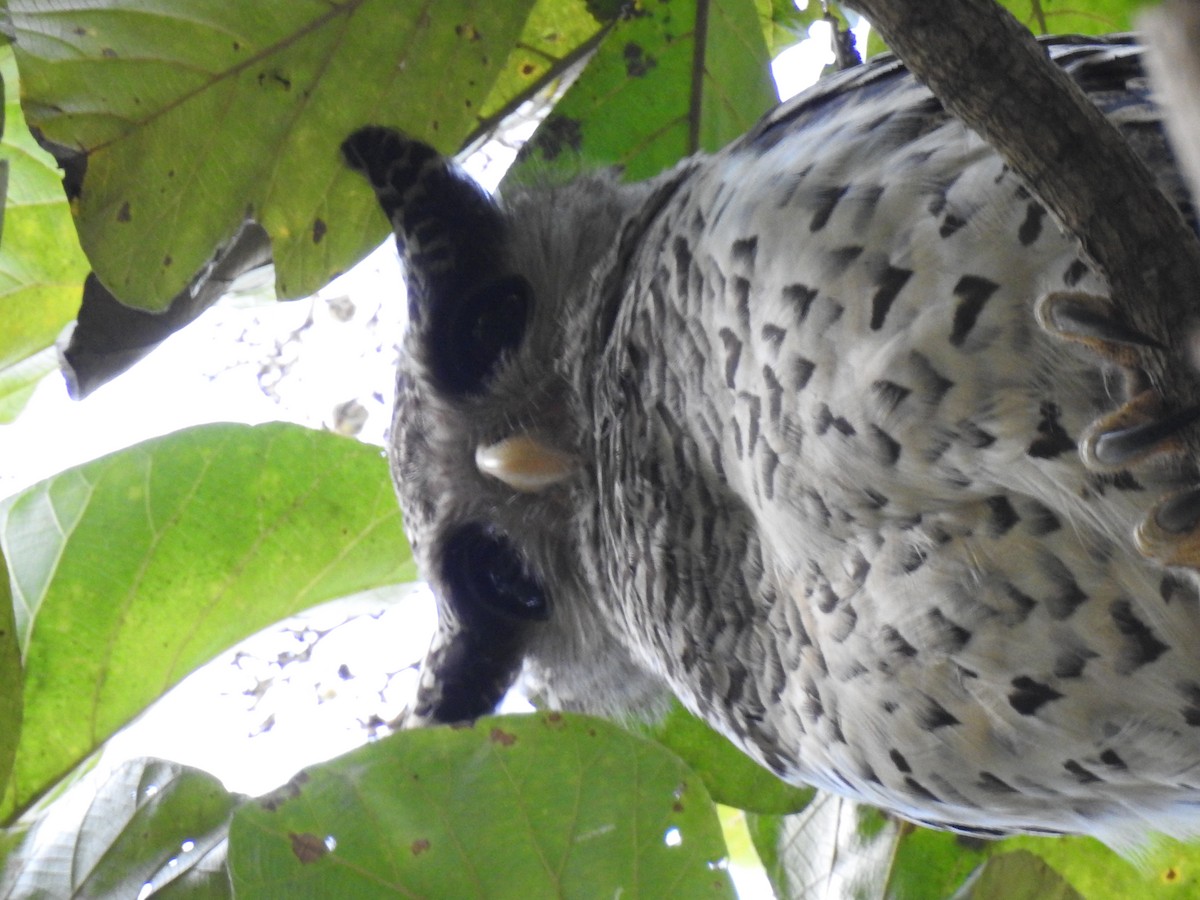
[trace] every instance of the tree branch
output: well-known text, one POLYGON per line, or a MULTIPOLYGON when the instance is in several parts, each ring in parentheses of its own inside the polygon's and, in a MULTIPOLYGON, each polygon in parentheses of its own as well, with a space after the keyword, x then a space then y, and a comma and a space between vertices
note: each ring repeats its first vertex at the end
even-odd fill
MULTIPOLYGON (((1172 409, 1193 405, 1200 396, 1200 382, 1185 339, 1195 331, 1200 283, 1200 242, 1174 205, 1158 189, 1151 174, 1122 137, 1063 71, 1051 63, 1030 33, 992 0, 851 0, 847 4, 862 12, 913 72, 925 82, 949 110, 984 137, 1022 177, 1060 223, 1080 240, 1085 253, 1108 279, 1116 307, 1134 327, 1169 344, 1168 354, 1147 351, 1141 363, 1172 409)), ((1200 451, 1200 441, 1188 440, 1194 459, 1200 451)))

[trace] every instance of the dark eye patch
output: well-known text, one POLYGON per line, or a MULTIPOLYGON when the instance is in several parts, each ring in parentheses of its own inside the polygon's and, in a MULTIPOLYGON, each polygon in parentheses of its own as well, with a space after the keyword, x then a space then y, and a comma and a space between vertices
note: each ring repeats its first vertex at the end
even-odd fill
POLYGON ((498 361, 505 352, 516 348, 522 342, 533 303, 531 286, 522 276, 512 275, 493 280, 460 297, 446 298, 439 306, 433 328, 432 362, 436 378, 447 391, 458 394, 480 393, 494 374, 498 361))
POLYGON ((445 545, 442 558, 442 576, 449 590, 455 610, 468 620, 481 613, 490 613, 510 620, 541 621, 548 618, 550 612, 546 594, 541 584, 528 570, 522 558, 510 541, 494 529, 479 523, 471 523, 461 527, 450 536, 445 545))

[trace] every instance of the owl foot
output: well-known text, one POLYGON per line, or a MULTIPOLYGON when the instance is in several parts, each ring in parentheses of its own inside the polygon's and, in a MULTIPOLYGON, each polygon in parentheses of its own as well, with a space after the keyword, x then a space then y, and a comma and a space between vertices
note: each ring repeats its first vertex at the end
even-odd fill
POLYGON ((1136 369, 1142 349, 1166 350, 1162 343, 1140 332, 1118 319, 1116 310, 1108 298, 1088 293, 1063 291, 1046 294, 1035 305, 1035 314, 1040 325, 1047 331, 1064 339, 1085 345, 1100 356, 1126 369, 1136 369))
MULTIPOLYGON (((1117 471, 1157 459, 1177 459, 1187 451, 1181 436, 1187 427, 1200 420, 1200 405, 1167 413, 1159 393, 1153 389, 1140 365, 1140 355, 1145 349, 1164 350, 1164 345, 1121 322, 1110 300, 1101 296, 1076 292, 1057 292, 1041 298, 1034 311, 1042 328, 1064 339, 1083 344, 1103 359, 1118 366, 1125 376, 1127 393, 1130 399, 1113 412, 1094 421, 1083 433, 1078 446, 1087 467, 1100 471, 1117 471)), ((1200 487, 1191 487, 1166 496, 1153 506, 1135 531, 1135 543, 1140 553, 1168 565, 1200 569, 1200 487)))
POLYGON ((1200 569, 1200 487, 1193 487, 1168 496, 1157 503, 1145 517, 1135 532, 1135 540, 1138 550, 1144 555, 1170 565, 1200 569))
POLYGON ((1163 413, 1158 393, 1148 389, 1141 392, 1113 412, 1093 422, 1080 438, 1080 452, 1089 468, 1104 471, 1122 470, 1157 457, 1178 457, 1186 448, 1181 437, 1183 431, 1200 417, 1200 407, 1192 407, 1171 413, 1163 413))
POLYGON ((1079 292, 1056 292, 1044 296, 1035 307, 1036 319, 1044 329, 1066 340, 1084 345, 1101 358, 1119 367, 1125 377, 1125 395, 1130 399, 1117 409, 1093 422, 1080 437, 1080 450, 1087 467, 1101 471, 1122 470, 1157 457, 1175 457, 1185 450, 1179 434, 1200 417, 1200 406, 1173 412, 1165 412, 1159 394, 1153 389, 1140 365, 1141 354, 1146 350, 1165 350, 1165 345, 1122 322, 1111 302, 1107 297, 1079 292))

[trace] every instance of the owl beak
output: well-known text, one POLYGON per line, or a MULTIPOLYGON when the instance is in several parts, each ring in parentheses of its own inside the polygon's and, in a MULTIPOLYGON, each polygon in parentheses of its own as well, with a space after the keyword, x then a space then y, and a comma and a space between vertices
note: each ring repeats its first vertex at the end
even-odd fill
POLYGON ((480 445, 475 454, 476 465, 480 472, 503 482, 519 492, 534 493, 563 482, 574 474, 579 467, 579 460, 575 457, 539 441, 527 434, 519 434, 489 445, 480 445))

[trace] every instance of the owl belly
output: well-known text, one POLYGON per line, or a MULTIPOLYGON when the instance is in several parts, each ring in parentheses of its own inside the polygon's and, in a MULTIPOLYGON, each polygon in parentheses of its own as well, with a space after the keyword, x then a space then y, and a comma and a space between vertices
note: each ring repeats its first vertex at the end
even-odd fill
POLYGON ((702 184, 664 226, 675 233, 635 334, 669 335, 662 371, 652 374, 655 413, 642 439, 666 460, 653 475, 685 510, 639 525, 642 545, 681 548, 632 588, 645 608, 702 638, 684 652, 646 620, 644 650, 684 699, 782 777, 832 789, 931 824, 979 831, 1119 831, 1133 814, 1158 825, 1200 799, 1200 601, 1191 577, 1164 569, 1133 551, 1132 528, 1164 487, 1182 482, 1178 472, 1094 474, 1084 469, 1075 445, 1083 426, 1113 404, 1120 386, 1037 329, 1031 308, 1041 293, 1066 286, 1104 290, 1020 186, 975 139, 960 134, 960 157, 937 170, 908 170, 895 159, 843 163, 857 175, 806 182, 826 161, 781 160, 757 195, 739 180, 736 156, 707 193, 702 184))

